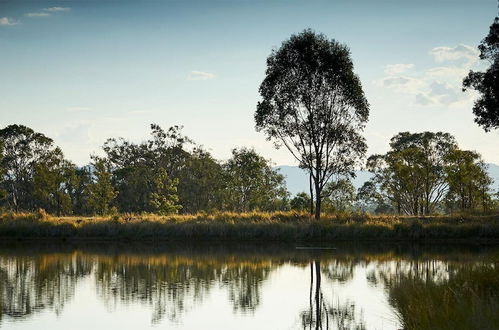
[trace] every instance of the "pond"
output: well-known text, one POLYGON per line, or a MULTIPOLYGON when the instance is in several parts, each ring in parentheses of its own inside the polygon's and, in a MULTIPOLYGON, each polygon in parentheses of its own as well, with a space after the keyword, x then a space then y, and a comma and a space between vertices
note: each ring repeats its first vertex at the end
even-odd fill
POLYGON ((499 329, 499 247, 491 245, 420 245, 376 243, 366 244, 353 243, 317 244, 312 247, 328 247, 328 249, 298 248, 294 245, 143 243, 139 244, 91 243, 3 242, 0 246, 0 329, 280 329, 499 329))

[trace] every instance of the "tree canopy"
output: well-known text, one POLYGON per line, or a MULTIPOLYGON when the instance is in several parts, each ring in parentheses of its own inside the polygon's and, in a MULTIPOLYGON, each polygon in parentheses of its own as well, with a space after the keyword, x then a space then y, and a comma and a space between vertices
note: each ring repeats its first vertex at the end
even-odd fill
POLYGON ((182 126, 173 126, 164 131, 159 125, 151 124, 151 138, 139 143, 132 142, 122 138, 108 139, 103 146, 104 156, 93 156, 90 164, 79 167, 64 158, 62 151, 56 147, 51 139, 24 126, 12 125, 0 130, 0 207, 17 211, 33 211, 39 208, 56 215, 83 214, 107 215, 118 212, 169 214, 178 212, 189 213, 218 210, 239 211, 263 210, 268 211, 289 209, 288 194, 284 182, 284 177, 272 168, 272 163, 258 154, 255 150, 246 148, 234 149, 231 158, 224 162, 214 159, 210 153, 182 134, 182 126))
POLYGON ((366 143, 361 134, 369 115, 369 106, 362 89, 359 77, 354 72, 349 49, 335 40, 330 40, 324 35, 307 29, 283 42, 279 49, 273 50, 267 61, 266 76, 259 88, 262 99, 258 104, 255 115, 256 129, 264 132, 269 140, 273 140, 277 147, 284 145, 291 153, 303 168, 307 169, 311 175, 316 197, 315 217, 320 218, 323 190, 328 181, 335 177, 351 177, 357 161, 366 153, 366 143))
POLYGON ((284 208, 287 201, 288 193, 285 186, 284 177, 271 167, 271 163, 260 155, 253 149, 242 148, 240 149, 233 149, 232 156, 225 165, 226 178, 225 181, 227 185, 226 190, 228 195, 227 200, 228 203, 227 208, 237 211, 247 211, 257 209, 267 211, 271 211, 284 208))
POLYGON ((486 167, 480 157, 476 152, 460 150, 453 136, 447 133, 437 132, 430 132, 416 133, 402 132, 393 137, 390 144, 391 149, 384 155, 373 155, 368 158, 367 167, 375 176, 359 190, 359 196, 366 201, 375 202, 385 210, 388 209, 383 205, 391 205, 397 214, 422 215, 429 215, 442 210, 442 204, 444 200, 451 209, 476 209, 477 204, 464 201, 475 197, 480 193, 479 199, 487 199, 489 195, 491 180, 486 171, 486 167))
POLYGON ((474 103, 473 112, 475 115, 475 122, 484 128, 485 132, 499 127, 499 17, 496 17, 493 23, 490 27, 489 33, 482 41, 478 47, 480 51, 480 59, 488 61, 491 64, 485 72, 478 72, 470 71, 468 75, 463 81, 463 91, 471 88, 479 92, 480 96, 474 103))
MULTIPOLYGON (((3 146, 3 155, 0 165, 3 171, 3 187, 8 192, 7 197, 7 204, 16 211, 34 208, 36 200, 33 195, 35 190, 33 184, 37 168, 40 173, 41 166, 46 166, 55 159, 62 159, 62 151, 54 146, 53 140, 40 133, 33 131, 32 129, 22 125, 10 125, 0 130, 0 140, 3 146)), ((57 165, 53 161, 52 165, 57 165)))

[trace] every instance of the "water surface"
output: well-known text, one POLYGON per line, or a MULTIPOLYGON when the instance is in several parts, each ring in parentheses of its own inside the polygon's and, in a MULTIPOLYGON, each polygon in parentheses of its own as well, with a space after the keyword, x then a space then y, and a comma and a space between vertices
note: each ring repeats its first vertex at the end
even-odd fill
POLYGON ((297 250, 294 245, 189 245, 176 243, 148 244, 114 244, 110 243, 62 244, 17 242, 0 244, 0 328, 11 329, 329 329, 436 329, 499 328, 499 246, 442 245, 334 244, 335 250, 297 250))

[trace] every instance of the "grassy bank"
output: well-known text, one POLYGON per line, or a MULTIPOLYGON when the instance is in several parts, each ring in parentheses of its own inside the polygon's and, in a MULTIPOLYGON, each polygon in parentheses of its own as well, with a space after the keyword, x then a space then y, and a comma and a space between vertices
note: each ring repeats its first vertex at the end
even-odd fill
POLYGON ((347 240, 412 240, 417 241, 445 239, 450 240, 499 240, 499 216, 448 216, 419 218, 413 217, 379 216, 371 216, 364 214, 327 214, 318 222, 305 213, 293 212, 285 212, 265 213, 261 212, 243 213, 220 212, 211 214, 159 216, 155 215, 120 215, 108 217, 53 217, 41 211, 34 213, 5 213, 0 216, 0 237, 15 239, 93 239, 116 240, 214 240, 247 241, 259 240, 272 241, 308 241, 313 242, 347 240))

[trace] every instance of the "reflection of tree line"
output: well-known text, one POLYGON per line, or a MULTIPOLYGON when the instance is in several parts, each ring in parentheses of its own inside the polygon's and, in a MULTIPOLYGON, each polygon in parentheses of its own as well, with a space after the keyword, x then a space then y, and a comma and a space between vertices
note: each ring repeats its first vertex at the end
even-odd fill
POLYGON ((181 257, 155 257, 149 258, 144 256, 126 257, 95 256, 78 253, 43 255, 38 257, 16 256, 0 256, 0 322, 4 316, 24 318, 43 309, 52 309, 59 313, 67 302, 74 295, 77 281, 93 273, 95 277, 97 293, 110 306, 119 302, 131 303, 138 302, 150 305, 153 309, 152 321, 156 322, 165 317, 171 320, 178 320, 183 313, 198 303, 216 286, 226 288, 228 292, 228 299, 232 302, 234 311, 247 312, 253 311, 260 302, 260 291, 261 285, 279 264, 266 260, 255 260, 239 262, 232 260, 223 261, 202 259, 198 260, 181 257))
POLYGON ((404 329, 499 329, 499 260, 496 256, 495 260, 484 261, 452 262, 447 263, 435 260, 426 260, 404 263, 398 262, 390 267, 378 268, 369 275, 369 280, 376 283, 381 281, 388 289, 390 303, 395 309, 404 329))
MULTIPOLYGON (((442 286, 461 276, 461 280, 485 281, 485 286, 499 293, 499 285, 488 277, 476 277, 476 270, 491 266, 490 256, 473 254, 418 253, 411 255, 402 255, 388 251, 381 253, 342 253, 311 255, 292 252, 287 255, 281 252, 274 255, 257 253, 237 254, 197 253, 189 252, 185 253, 127 254, 123 255, 105 254, 90 254, 79 252, 42 254, 34 257, 9 255, 4 252, 0 252, 0 317, 24 317, 44 309, 54 309, 58 314, 74 293, 77 282, 84 277, 94 274, 98 295, 110 306, 119 303, 142 303, 152 307, 153 311, 152 319, 154 323, 166 317, 171 320, 178 320, 183 314, 205 298, 214 287, 226 288, 234 312, 252 312, 261 302, 261 286, 269 277, 271 273, 285 263, 305 268, 310 267, 310 287, 310 291, 304 301, 309 307, 299 315, 304 329, 336 329, 363 328, 363 323, 351 302, 339 302, 332 294, 323 294, 323 284, 334 282, 344 283, 352 279, 355 268, 359 266, 372 268, 367 279, 373 285, 385 285, 388 289, 390 301, 400 314, 403 324, 410 317, 404 312, 413 292, 403 290, 418 282, 421 296, 430 295, 428 283, 442 286)), ((495 271, 491 270, 490 274, 497 274, 497 262, 495 271)), ((479 291, 475 288, 471 292, 475 293, 479 291)))
POLYGON ((89 275, 91 271, 91 264, 87 258, 76 257, 72 254, 63 254, 59 255, 44 255, 36 257, 10 257, 0 256, 0 322, 5 315, 12 318, 23 318, 37 311, 47 309, 53 309, 57 314, 61 312, 66 302, 73 296, 77 279, 89 275))
POLYGON ((165 316, 171 320, 176 320, 185 312, 204 299, 211 289, 216 285, 227 288, 234 311, 240 311, 245 312, 254 310, 260 302, 260 289, 261 285, 276 266, 269 262, 217 262, 213 260, 195 261, 183 258, 153 258, 152 263, 149 259, 123 257, 112 260, 98 259, 95 273, 100 296, 108 303, 114 303, 118 301, 147 303, 153 307, 153 322, 159 321, 165 316))

